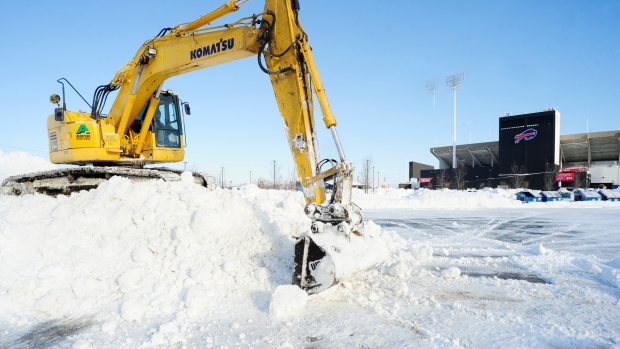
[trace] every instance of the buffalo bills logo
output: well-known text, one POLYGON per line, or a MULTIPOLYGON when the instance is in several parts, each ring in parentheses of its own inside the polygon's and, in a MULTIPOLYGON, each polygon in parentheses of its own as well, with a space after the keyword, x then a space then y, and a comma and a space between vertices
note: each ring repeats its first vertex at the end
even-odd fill
POLYGON ((514 137, 515 141, 515 144, 519 143, 521 140, 525 140, 527 141, 532 139, 536 137, 537 133, 537 130, 533 129, 530 128, 519 134, 518 134, 514 137))

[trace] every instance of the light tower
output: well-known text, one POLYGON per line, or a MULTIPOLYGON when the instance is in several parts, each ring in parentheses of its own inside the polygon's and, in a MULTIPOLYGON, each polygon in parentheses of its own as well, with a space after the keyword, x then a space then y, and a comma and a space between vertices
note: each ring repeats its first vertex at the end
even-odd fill
POLYGON ((425 87, 426 95, 433 95, 433 115, 435 118, 435 109, 436 111, 435 104, 435 97, 437 89, 436 79, 430 79, 432 80, 427 80, 425 83, 425 87))
POLYGON ((453 129, 453 159, 452 168, 456 169, 457 166, 456 161, 456 89, 462 89, 463 85, 464 77, 464 73, 457 74, 446 77, 446 87, 448 91, 453 91, 454 95, 454 99, 453 106, 454 104, 453 129))

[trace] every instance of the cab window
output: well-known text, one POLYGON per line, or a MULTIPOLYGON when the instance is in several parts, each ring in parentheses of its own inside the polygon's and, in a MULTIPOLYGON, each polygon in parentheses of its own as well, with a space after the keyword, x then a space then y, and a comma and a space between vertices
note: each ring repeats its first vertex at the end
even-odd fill
MULTIPOLYGON (((177 100, 173 95, 162 94, 158 105, 154 113, 153 120, 149 128, 155 135, 157 147, 167 147, 180 148, 180 136, 181 134, 180 121, 178 117, 177 100)), ((142 127, 143 121, 150 104, 147 102, 138 114, 130 126, 134 132, 139 133, 142 127)))
POLYGON ((173 147, 177 148, 180 147, 180 136, 181 132, 178 114, 177 105, 175 102, 175 98, 171 95, 162 95, 159 103, 154 115, 153 122, 153 127, 156 137, 156 145, 159 147, 173 147))

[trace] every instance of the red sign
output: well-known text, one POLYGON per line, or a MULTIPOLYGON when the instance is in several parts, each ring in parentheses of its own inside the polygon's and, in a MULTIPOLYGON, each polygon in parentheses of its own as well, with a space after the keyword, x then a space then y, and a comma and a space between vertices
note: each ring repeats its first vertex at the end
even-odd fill
POLYGON ((561 173, 556 173, 556 181, 574 181, 575 179, 575 173, 567 173, 559 172, 561 173))
POLYGON ((429 178, 420 178, 419 180, 420 184, 431 182, 433 178, 431 177, 429 178))
POLYGON ((575 168, 564 168, 563 167, 562 172, 569 172, 573 173, 578 172, 587 172, 588 170, 588 168, 582 167, 577 167, 575 168))

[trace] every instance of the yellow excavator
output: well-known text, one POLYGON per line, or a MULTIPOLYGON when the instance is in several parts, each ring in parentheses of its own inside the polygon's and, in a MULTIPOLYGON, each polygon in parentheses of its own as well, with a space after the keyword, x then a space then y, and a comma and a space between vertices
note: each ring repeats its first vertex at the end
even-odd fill
MULTIPOLYGON (((67 111, 64 95, 65 83, 74 88, 66 79, 60 79, 63 97, 52 95, 49 100, 57 106, 54 114, 48 117, 49 156, 53 163, 79 166, 7 178, 2 185, 2 193, 17 195, 39 192, 50 195, 67 194, 77 190, 92 189, 112 176, 118 175, 136 180, 156 178, 173 181, 181 174, 164 168, 144 168, 145 165, 183 161, 184 156, 183 114, 190 114, 189 104, 182 102, 173 91, 161 89, 164 81, 170 77, 251 56, 257 56, 260 69, 270 77, 306 202, 305 213, 312 221, 309 232, 300 235, 295 247, 293 283, 310 293, 320 292, 357 273, 378 266, 385 258, 385 248, 378 238, 365 233, 362 212, 351 200, 354 165, 346 161, 336 130, 336 121, 332 113, 313 58, 306 34, 299 23, 299 4, 297 0, 265 0, 264 12, 220 26, 208 26, 211 22, 238 9, 246 0, 231 0, 215 10, 191 22, 164 29, 155 37, 146 41, 131 60, 118 70, 110 83, 98 87, 95 91, 89 112, 67 111), (331 131, 340 161, 318 159, 318 148, 314 118, 314 95, 318 101, 325 126, 331 131), (108 113, 103 113, 106 100, 114 90, 117 94, 108 113), (324 179, 333 178, 333 191, 328 199, 324 179), (322 167, 327 164, 329 168, 323 171, 322 167)), ((209 188, 216 184, 212 177, 194 171, 195 181, 209 188)))

